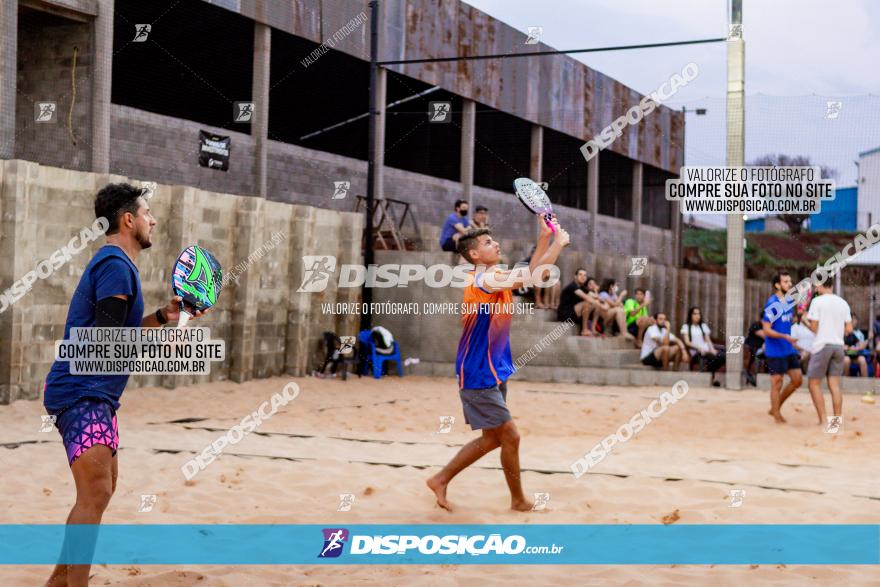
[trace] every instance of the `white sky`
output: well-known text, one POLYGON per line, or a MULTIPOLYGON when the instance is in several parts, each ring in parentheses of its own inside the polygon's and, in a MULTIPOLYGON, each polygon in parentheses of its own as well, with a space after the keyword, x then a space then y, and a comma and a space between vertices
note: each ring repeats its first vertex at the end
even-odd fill
MULTIPOLYGON (((767 153, 810 156, 814 164, 826 164, 838 170, 838 185, 855 185, 857 153, 880 146, 880 34, 880 2, 869 0, 743 0, 743 31, 746 44, 746 161, 767 153), (837 118, 826 118, 827 101, 842 102, 837 118)), ((566 49, 699 39, 727 36, 727 0, 464 0, 496 18, 524 32, 531 26, 543 26, 542 41, 556 49, 566 49)), ((725 164, 725 110, 726 44, 716 44, 572 55, 577 59, 643 93, 650 93, 691 60, 700 67, 700 75, 668 102, 669 107, 708 108, 707 116, 687 115, 686 162, 693 165, 725 164)), ((723 216, 715 216, 715 222, 723 222, 723 216)))

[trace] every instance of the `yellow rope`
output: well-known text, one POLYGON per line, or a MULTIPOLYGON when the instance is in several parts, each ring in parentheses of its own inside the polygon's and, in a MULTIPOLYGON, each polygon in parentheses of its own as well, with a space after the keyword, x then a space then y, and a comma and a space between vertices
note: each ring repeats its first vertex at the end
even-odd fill
POLYGON ((78 46, 74 46, 73 61, 71 74, 72 86, 72 97, 68 117, 68 129, 73 145, 77 145, 77 141, 73 131, 72 120, 73 111, 76 98, 76 63, 78 50, 78 46))

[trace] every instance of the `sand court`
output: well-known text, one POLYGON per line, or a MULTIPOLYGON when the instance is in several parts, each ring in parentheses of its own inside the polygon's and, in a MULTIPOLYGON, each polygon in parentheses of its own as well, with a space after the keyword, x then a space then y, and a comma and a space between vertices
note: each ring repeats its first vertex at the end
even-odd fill
MULTIPOLYGON (((851 395, 845 396, 843 430, 827 435, 817 423, 805 388, 796 393, 782 409, 789 423, 777 426, 767 414, 767 393, 695 388, 578 480, 571 473, 571 464, 657 397, 664 388, 624 388, 511 381, 508 400, 521 434, 521 456, 525 494, 550 493, 547 512, 512 513, 497 450, 483 458, 449 484, 454 513, 438 509, 423 482, 475 435, 464 422, 453 378, 410 377, 340 381, 299 378, 300 394, 187 482, 180 467, 292 380, 287 378, 196 385, 180 389, 141 388, 125 393, 120 411, 120 484, 104 518, 104 524, 257 523, 345 525, 361 523, 594 524, 880 524, 880 493, 871 468, 880 412, 851 395), (157 496, 152 512, 138 512, 143 494, 157 496), (731 489, 745 490, 742 506, 729 508, 731 489), (355 496, 350 511, 338 511, 341 493, 355 496), (456 417, 449 433, 439 432, 442 416, 456 417)), ((93 566, 95 585, 254 585, 375 584, 460 585, 530 580, 549 585, 605 581, 646 583, 704 584, 706 568, 695 566, 556 566, 499 567, 407 566, 280 567, 274 566, 93 566)), ((0 489, 0 523, 58 523, 72 504, 74 491, 58 433, 39 433, 42 408, 36 401, 0 406, 0 462, 7 473, 0 489)), ((877 584, 871 567, 787 566, 716 566, 711 577, 714 584, 738 584, 754 578, 781 584, 877 584)), ((0 567, 2 585, 32 585, 44 580, 49 567, 0 567)))

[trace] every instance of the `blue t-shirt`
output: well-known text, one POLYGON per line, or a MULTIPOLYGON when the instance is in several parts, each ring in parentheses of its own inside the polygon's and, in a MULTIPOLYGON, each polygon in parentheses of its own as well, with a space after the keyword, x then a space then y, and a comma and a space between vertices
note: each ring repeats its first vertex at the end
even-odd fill
POLYGON ((440 239, 441 246, 456 233, 455 224, 460 223, 466 228, 469 226, 469 221, 467 217, 463 217, 454 212, 448 216, 442 228, 440 239))
MULTIPOLYGON (((791 334, 792 319, 795 311, 794 305, 784 312, 773 322, 768 313, 768 308, 775 304, 781 304, 784 308, 785 300, 780 301, 778 297, 774 294, 769 297, 765 304, 762 316, 762 321, 771 322, 771 328, 776 332, 787 335, 791 334)), ((772 338, 768 336, 764 340, 765 356, 770 357, 784 357, 793 354, 798 354, 797 351, 789 341, 784 339, 772 338)))
MULTIPOLYGON (((96 323, 96 305, 99 300, 118 295, 128 295, 128 312, 124 327, 141 327, 144 305, 137 268, 122 249, 113 245, 106 245, 99 250, 86 267, 72 298, 64 330, 64 340, 70 339, 70 329, 74 327, 94 327, 96 323)), ((119 400, 128 381, 129 375, 75 375, 70 373, 70 363, 66 361, 55 361, 47 377, 44 398, 44 404, 49 414, 58 414, 85 396, 108 400, 115 409, 119 409, 119 400)))

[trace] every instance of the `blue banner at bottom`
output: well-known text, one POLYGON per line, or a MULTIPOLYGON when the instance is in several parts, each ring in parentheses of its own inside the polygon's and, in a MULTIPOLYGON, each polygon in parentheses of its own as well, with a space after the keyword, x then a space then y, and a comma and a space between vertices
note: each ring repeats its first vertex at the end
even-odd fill
POLYGON ((216 565, 397 564, 765 564, 880 565, 880 525, 425 525, 204 525, 0 525, 0 564, 193 564, 216 565))

